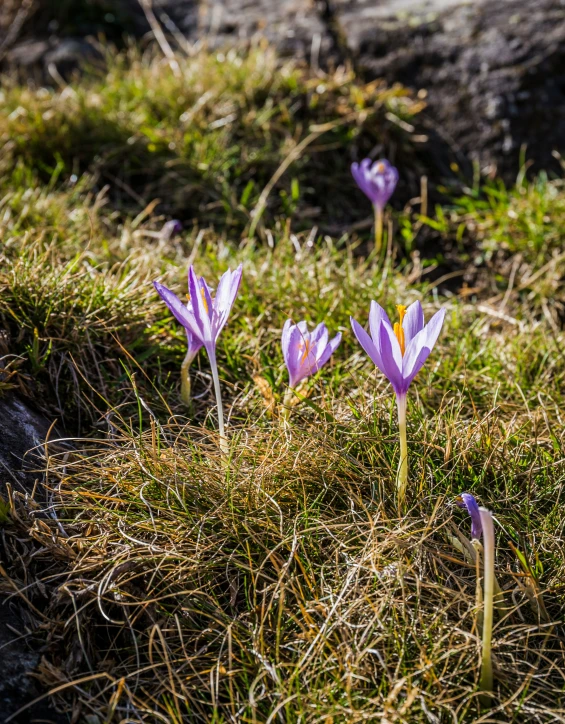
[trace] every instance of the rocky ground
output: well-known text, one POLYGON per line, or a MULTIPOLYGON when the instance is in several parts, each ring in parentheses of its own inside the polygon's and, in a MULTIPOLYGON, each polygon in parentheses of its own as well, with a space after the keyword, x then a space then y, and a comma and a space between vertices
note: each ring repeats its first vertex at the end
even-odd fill
MULTIPOLYGON (((3 536, 3 550, 0 559, 1 572, 0 587, 0 674, 0 722, 16 714, 21 707, 40 696, 41 692, 38 688, 32 673, 40 664, 42 648, 41 616, 21 602, 26 596, 25 592, 17 593, 18 587, 13 584, 7 562, 13 560, 15 551, 3 536)), ((14 501, 32 495, 38 477, 35 471, 42 462, 44 441, 48 435, 50 423, 32 410, 16 397, 4 397, 0 402, 0 467, 3 473, 0 485, 1 498, 14 501)), ((23 724, 32 721, 52 722, 56 724, 67 721, 49 707, 44 699, 14 718, 13 722, 23 724)))

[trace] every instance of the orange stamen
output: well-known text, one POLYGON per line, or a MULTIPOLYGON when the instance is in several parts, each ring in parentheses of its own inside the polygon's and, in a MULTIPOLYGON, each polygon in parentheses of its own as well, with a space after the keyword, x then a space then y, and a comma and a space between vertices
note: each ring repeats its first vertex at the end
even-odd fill
MULTIPOLYGON (((205 292, 203 287, 200 287, 200 290, 202 298, 206 313, 210 312, 209 311, 208 303, 207 302, 205 292)), ((189 293, 187 293, 186 296, 188 302, 192 301, 191 300, 191 297, 189 293)))
POLYGON ((301 347, 304 347, 304 351, 301 359, 301 363, 304 363, 310 351, 311 344, 310 340, 305 340, 301 343, 301 347))
POLYGON ((206 298, 205 292, 203 287, 201 287, 200 290, 202 298, 206 313, 208 314, 209 312, 208 304, 206 298))
POLYGON ((399 322, 395 323, 393 329, 394 333, 398 340, 402 356, 404 356, 405 352, 405 336, 404 331, 402 326, 403 322, 407 309, 407 307, 403 305, 397 305, 397 309, 399 316, 399 322))

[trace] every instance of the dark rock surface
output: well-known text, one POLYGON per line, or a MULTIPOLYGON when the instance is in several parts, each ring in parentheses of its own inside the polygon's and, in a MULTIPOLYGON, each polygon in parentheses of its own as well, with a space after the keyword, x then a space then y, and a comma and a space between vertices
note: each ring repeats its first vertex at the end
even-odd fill
POLYGON ((518 172, 521 147, 527 147, 526 156, 539 168, 561 170, 552 152, 565 149, 565 2, 561 0, 502 0, 498 3, 454 0, 399 0, 379 2, 372 0, 281 0, 275 3, 268 0, 155 0, 156 15, 169 18, 191 40, 204 39, 213 46, 265 37, 278 45, 282 52, 311 60, 315 56, 330 64, 350 61, 367 81, 380 76, 427 93, 426 126, 440 135, 453 160, 470 172, 470 163, 477 161, 485 173, 496 171, 510 179, 518 172))
POLYGON ((512 0, 454 5, 447 10, 427 18, 420 17, 416 26, 398 21, 387 26, 360 22, 359 11, 363 3, 350 0, 334 0, 342 11, 340 17, 345 35, 364 75, 400 82, 412 88, 426 90, 430 124, 441 132, 459 159, 479 160, 484 172, 498 167, 498 172, 511 179, 518 169, 521 147, 527 147, 526 156, 539 168, 561 170, 551 152, 565 149, 565 4, 560 0, 512 0))
MULTIPOLYGON (((33 676, 41 657, 41 636, 37 635, 37 623, 35 617, 18 595, 14 595, 14 588, 5 576, 0 576, 0 723, 42 694, 33 676)), ((0 399, 0 498, 6 501, 8 483, 14 494, 30 495, 39 477, 36 471, 41 463, 42 444, 46 437, 50 427, 49 421, 34 412, 16 397, 0 399)), ((12 721, 21 724, 37 721, 61 724, 67 720, 49 707, 45 699, 24 711, 12 721)), ((5 538, 0 548, 0 562, 3 572, 8 568, 8 549, 5 538)))
POLYGON ((37 413, 33 411, 17 397, 0 398, 0 495, 5 496, 6 488, 6 481, 10 483, 13 490, 23 493, 31 493, 37 476, 33 471, 40 466, 43 453, 42 444, 46 437, 50 427, 50 422, 37 413))

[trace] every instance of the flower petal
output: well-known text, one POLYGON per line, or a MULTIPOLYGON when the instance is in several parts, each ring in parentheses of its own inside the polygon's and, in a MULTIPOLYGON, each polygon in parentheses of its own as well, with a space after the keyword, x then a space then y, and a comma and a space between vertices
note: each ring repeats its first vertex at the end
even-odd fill
POLYGON ((427 345, 427 329, 424 328, 414 336, 406 348, 402 367, 404 377, 415 376, 429 355, 431 350, 427 345), (415 371, 415 367, 419 364, 418 368, 415 371), (425 352, 425 356, 421 355, 425 352))
POLYGON ((427 336, 427 345, 432 350, 436 342, 443 325, 446 312, 445 308, 442 308, 433 316, 426 326, 427 336))
POLYGON ((155 288, 161 297, 175 317, 183 326, 200 340, 199 328, 192 312, 173 292, 163 285, 158 282, 154 282, 155 288))
POLYGON ((326 338, 328 334, 326 325, 322 322, 322 323, 318 324, 310 334, 311 345, 317 343, 325 334, 326 338))
POLYGON ((385 321, 392 330, 392 326, 389 318, 385 310, 375 301, 371 301, 369 317, 369 325, 373 341, 377 344, 380 332, 380 327, 381 321, 385 321))
POLYGON ((424 313, 420 302, 416 301, 408 307, 402 325, 404 332, 406 349, 410 342, 424 327, 424 313))
POLYGON ((308 361, 303 359, 303 354, 305 337, 298 325, 293 325, 289 328, 288 337, 288 358, 285 360, 289 374, 289 386, 294 388, 303 379, 308 375, 308 367, 304 363, 308 361))
POLYGON ((327 346, 329 337, 327 328, 325 324, 321 322, 313 331, 310 336, 310 348, 313 354, 313 357, 317 360, 324 351, 327 346))
POLYGON ((403 360, 403 376, 409 386, 426 361, 434 346, 441 330, 445 314, 445 309, 441 309, 434 315, 430 321, 411 341, 406 350, 403 360))
POLYGON ((290 347, 291 336, 291 332, 295 325, 293 324, 291 319, 288 319, 285 323, 283 327, 281 341, 283 357, 288 367, 290 347))
POLYGON ((406 385, 402 374, 402 356, 399 343, 391 327, 382 320, 377 344, 382 360, 384 369, 382 370, 389 380, 397 394, 402 394, 406 392, 408 385, 406 385))
POLYGON ((342 337, 341 333, 338 333, 325 347, 321 354, 317 360, 315 366, 315 371, 317 371, 326 364, 332 355, 339 345, 342 337))
POLYGON ((230 269, 224 273, 219 281, 216 293, 215 302, 214 306, 217 312, 230 312, 238 292, 242 275, 242 266, 241 263, 233 273, 230 269))
POLYGON ((199 336, 208 349, 210 344, 215 344, 212 334, 209 312, 205 307, 208 303, 206 299, 208 290, 207 285, 202 285, 196 275, 192 265, 189 269, 189 293, 196 324, 199 331, 199 336))
POLYGON ((383 362, 378 348, 369 335, 357 321, 351 317, 350 318, 352 329, 358 341, 366 353, 381 372, 385 374, 383 362))
POLYGON ((471 518, 471 534, 473 539, 479 540, 482 534, 482 523, 479 506, 474 496, 468 493, 463 493, 458 497, 459 499, 455 501, 459 507, 465 507, 467 510, 471 518))
POLYGON ((351 167, 351 171, 355 181, 361 190, 369 199, 374 204, 374 194, 368 174, 370 169, 371 161, 370 159, 366 158, 359 164, 354 162, 351 167))
POLYGON ((187 355, 191 362, 203 345, 199 339, 192 331, 187 328, 185 328, 187 339, 187 355))

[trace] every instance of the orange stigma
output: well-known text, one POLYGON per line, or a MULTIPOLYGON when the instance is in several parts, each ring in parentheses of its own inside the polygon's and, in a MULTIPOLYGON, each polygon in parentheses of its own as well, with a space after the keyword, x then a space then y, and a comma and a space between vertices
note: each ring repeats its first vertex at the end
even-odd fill
POLYGON ((385 169, 383 162, 379 162, 377 165, 377 172, 379 173, 383 173, 385 169))
POLYGON ((399 343, 402 356, 404 356, 405 352, 405 338, 404 331, 402 326, 404 318, 406 314, 407 307, 403 305, 397 305, 396 308, 398 312, 399 316, 399 321, 394 324, 393 330, 396 337, 399 343))
POLYGON ((304 351, 301 360, 301 364, 304 363, 310 351, 311 345, 311 343, 309 339, 308 339, 301 341, 300 348, 304 347, 304 351))

